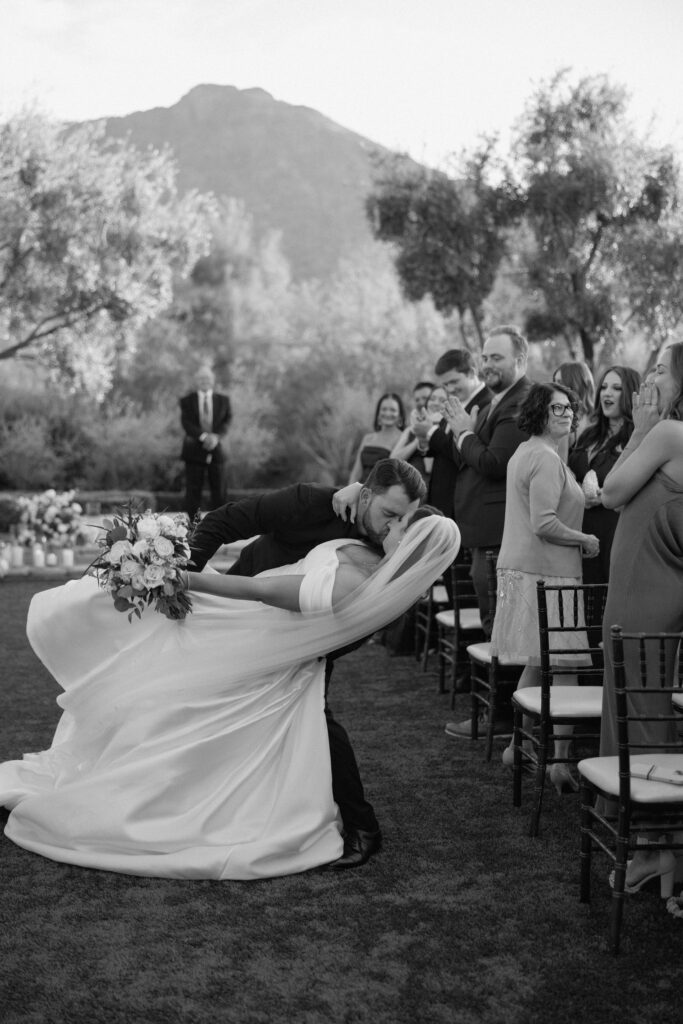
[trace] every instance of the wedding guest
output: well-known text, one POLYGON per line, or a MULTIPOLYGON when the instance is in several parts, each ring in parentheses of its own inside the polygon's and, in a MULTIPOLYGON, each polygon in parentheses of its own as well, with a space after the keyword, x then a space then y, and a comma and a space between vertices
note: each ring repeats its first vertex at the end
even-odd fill
POLYGON ((633 369, 615 364, 604 371, 599 381, 590 425, 580 433, 568 456, 568 464, 583 487, 585 499, 585 508, 582 530, 597 536, 600 543, 599 557, 586 560, 583 566, 583 582, 590 584, 608 582, 612 543, 618 520, 618 511, 606 508, 601 501, 601 489, 608 473, 613 468, 633 432, 632 407, 633 397, 640 385, 640 375, 633 369))
POLYGON ((499 549, 502 538, 506 495, 505 484, 508 462, 518 447, 526 438, 516 423, 519 411, 532 383, 526 376, 528 342, 515 326, 504 325, 493 329, 486 338, 482 354, 482 378, 493 395, 488 407, 467 412, 465 405, 456 394, 451 395, 445 405, 444 412, 460 457, 458 482, 454 495, 454 517, 462 533, 463 545, 470 549, 472 558, 472 578, 476 590, 484 632, 490 636, 493 615, 489 607, 486 562, 486 551, 499 549))
MULTIPOLYGON (((483 631, 490 638, 493 616, 488 597, 487 550, 498 552, 502 539, 505 508, 505 482, 509 460, 526 436, 517 425, 519 409, 532 384, 526 375, 528 343, 516 326, 504 325, 489 331, 483 347, 481 376, 493 397, 486 408, 467 411, 461 400, 453 393, 443 408, 460 459, 452 513, 461 531, 464 546, 470 549, 472 579, 477 596, 483 631)), ((446 722, 446 734, 451 737, 472 739, 471 720, 460 722, 446 722)), ((482 735, 487 727, 487 720, 482 716, 482 735)))
POLYGON ((414 406, 411 411, 409 424, 403 431, 390 453, 390 458, 398 458, 407 461, 419 471, 427 484, 428 484, 432 468, 432 459, 426 456, 418 447, 418 440, 414 430, 415 424, 428 421, 429 417, 427 406, 435 386, 421 380, 415 387, 413 391, 413 400, 414 406))
POLYGON ((450 562, 459 542, 456 524, 420 508, 412 519, 391 518, 383 538, 384 553, 348 537, 317 545, 303 560, 280 571, 251 578, 214 573, 188 574, 193 613, 180 623, 148 610, 131 624, 115 610, 110 596, 91 575, 36 595, 30 607, 27 632, 34 649, 64 691, 59 700, 64 712, 50 750, 0 765, 0 803, 12 810, 4 832, 18 845, 56 861, 126 874, 187 879, 260 879, 340 864, 346 843, 340 829, 328 743, 322 716, 326 650, 352 643, 404 611, 450 562))
MULTIPOLYGON (((602 485, 602 501, 607 509, 621 508, 612 547, 612 558, 603 634, 605 665, 600 754, 606 756, 617 754, 617 732, 610 627, 618 623, 625 632, 679 632, 683 630, 683 574, 680 567, 683 548, 683 343, 674 343, 659 353, 653 383, 644 383, 633 402, 633 430, 626 446, 602 485)), ((636 852, 626 871, 626 891, 635 892, 649 880, 661 875, 667 878, 669 891, 673 884, 675 863, 672 852, 645 848, 636 852)), ((632 724, 631 734, 638 744, 681 743, 671 723, 656 721, 659 708, 670 714, 670 697, 645 690, 654 721, 632 724)), ((624 650, 627 685, 634 685, 640 678, 637 646, 628 644, 624 650)), ((672 686, 679 644, 671 644, 666 653, 667 685, 672 686)))
POLYGON ((356 481, 363 483, 376 462, 389 457, 392 450, 399 440, 405 424, 405 412, 400 396, 392 392, 381 395, 375 410, 373 430, 362 438, 350 474, 349 483, 356 481))
MULTIPOLYGON (((440 410, 435 407, 440 393, 435 398, 433 392, 430 398, 434 407, 432 422, 422 422, 415 427, 419 446, 426 457, 431 457, 433 461, 428 490, 428 501, 453 519, 454 494, 462 461, 444 413, 445 402, 440 402, 440 410), (437 422, 436 415, 439 410, 441 414, 437 422)), ((463 404, 465 412, 471 414, 474 410, 478 413, 491 402, 492 393, 481 380, 471 353, 464 349, 451 349, 442 354, 434 368, 439 388, 445 392, 446 397, 453 396, 463 404)))
POLYGON ((411 413, 411 420, 417 416, 425 410, 429 397, 434 387, 434 383, 429 381, 421 380, 413 387, 413 409, 411 413))
MULTIPOLYGON (((497 565, 497 601, 491 641, 492 649, 499 657, 526 664, 517 687, 540 686, 540 652, 536 589, 537 580, 544 580, 549 586, 581 584, 581 557, 595 557, 599 549, 598 538, 581 530, 584 503, 582 490, 559 453, 560 446, 572 429, 578 406, 573 392, 562 384, 533 384, 520 409, 518 427, 530 437, 516 449, 508 463, 504 529, 497 565)), ((572 664, 572 650, 579 646, 581 638, 576 632, 556 633, 553 642, 557 648, 566 645, 567 654, 553 655, 565 667, 572 664)), ((549 771, 551 782, 559 790, 578 787, 566 764, 551 764, 549 771)), ((568 756, 569 738, 555 741, 555 758, 568 756)), ((578 685, 578 677, 563 672, 562 685, 578 685)), ((512 765, 514 749, 510 745, 503 753, 503 763, 512 765)), ((550 603, 549 624, 559 623, 558 612, 550 603)), ((571 726, 555 726, 555 733, 571 733, 571 726)))
POLYGON ((225 501, 225 454, 222 444, 222 439, 226 433, 232 417, 230 401, 228 396, 214 390, 215 377, 212 368, 203 364, 195 375, 196 389, 180 399, 181 421, 184 434, 181 456, 185 464, 185 478, 186 484, 185 509, 191 521, 200 508, 205 477, 208 481, 210 491, 210 508, 216 508, 225 501))

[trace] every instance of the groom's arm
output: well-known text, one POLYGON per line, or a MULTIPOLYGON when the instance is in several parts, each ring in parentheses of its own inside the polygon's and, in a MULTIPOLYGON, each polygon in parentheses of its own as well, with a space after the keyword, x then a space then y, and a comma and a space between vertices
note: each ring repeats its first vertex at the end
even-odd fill
POLYGON ((206 515, 196 529, 191 543, 192 567, 200 570, 222 545, 251 538, 261 534, 269 534, 293 525, 313 525, 324 522, 333 517, 332 502, 334 488, 313 484, 297 484, 253 498, 228 503, 206 515))

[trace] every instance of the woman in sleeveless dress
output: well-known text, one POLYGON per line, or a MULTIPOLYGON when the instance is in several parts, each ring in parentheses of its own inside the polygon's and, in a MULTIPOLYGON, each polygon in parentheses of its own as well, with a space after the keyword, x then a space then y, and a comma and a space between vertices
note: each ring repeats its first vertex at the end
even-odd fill
POLYGON ((378 401, 375 412, 373 431, 363 436, 359 447, 350 474, 348 483, 365 482, 373 466, 381 459, 388 458, 391 452, 400 440, 405 423, 405 412, 400 396, 394 393, 385 393, 378 401))
POLYGON ((30 607, 27 630, 32 647, 65 692, 57 700, 63 711, 50 750, 0 765, 0 804, 12 809, 5 834, 20 846, 57 861, 137 875, 244 880, 290 874, 325 864, 340 856, 343 845, 332 790, 328 741, 324 718, 324 655, 362 638, 405 611, 452 560, 459 545, 457 526, 423 508, 408 528, 399 520, 390 527, 383 559, 362 543, 345 539, 320 544, 299 563, 252 578, 213 573, 188 574, 194 611, 180 623, 149 611, 132 623, 113 609, 111 598, 91 576, 36 595, 30 607))
MULTIPOLYGON (((612 547, 608 597, 604 617, 603 638, 605 654, 605 667, 600 754, 608 756, 617 754, 617 732, 610 627, 618 624, 624 631, 674 632, 683 630, 683 344, 671 344, 660 356, 653 381, 644 383, 634 398, 634 431, 622 454, 603 484, 602 501, 609 508, 622 508, 612 547)), ((627 871, 626 890, 639 888, 646 878, 669 871, 671 855, 638 851, 627 871)), ((638 742, 676 742, 676 736, 669 723, 642 723, 638 742)), ((638 678, 637 653, 628 647, 624 654, 627 678, 638 678)), ((667 654, 672 678, 676 653, 672 648, 667 654)), ((656 714, 657 694, 648 695, 656 714)))

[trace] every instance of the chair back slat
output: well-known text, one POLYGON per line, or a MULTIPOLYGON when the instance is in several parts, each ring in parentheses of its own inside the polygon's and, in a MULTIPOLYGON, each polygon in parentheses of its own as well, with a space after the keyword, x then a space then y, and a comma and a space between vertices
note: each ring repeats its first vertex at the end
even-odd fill
POLYGON ((538 580, 537 585, 541 678, 543 688, 550 687, 553 674, 558 675, 570 673, 583 677, 590 676, 593 682, 602 665, 602 649, 600 643, 600 626, 607 596, 607 584, 547 584, 542 580, 538 580), (577 636, 576 650, 570 651, 590 658, 590 664, 579 665, 573 664, 551 664, 553 655, 567 655, 568 651, 566 645, 561 645, 558 637, 571 633, 577 636), (550 611, 552 606, 552 622, 550 611))

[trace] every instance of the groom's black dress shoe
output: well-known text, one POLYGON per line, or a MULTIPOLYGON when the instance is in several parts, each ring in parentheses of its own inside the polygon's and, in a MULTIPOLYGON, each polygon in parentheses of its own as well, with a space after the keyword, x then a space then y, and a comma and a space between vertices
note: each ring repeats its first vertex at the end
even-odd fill
POLYGON ((345 829, 344 834, 344 847, 343 854, 337 859, 322 867, 322 871, 339 871, 360 866, 365 863, 372 855, 380 850, 382 839, 380 831, 369 832, 361 830, 345 829))

